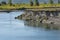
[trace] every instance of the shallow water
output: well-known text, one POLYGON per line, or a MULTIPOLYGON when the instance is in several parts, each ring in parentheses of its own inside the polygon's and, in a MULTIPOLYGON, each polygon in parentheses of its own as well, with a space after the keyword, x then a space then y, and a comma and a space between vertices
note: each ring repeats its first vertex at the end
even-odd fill
POLYGON ((14 17, 15 17, 23 13, 24 12, 12 12, 8 13, 0 13, 0 40, 60 40, 60 30, 49 30, 36 26, 38 27, 28 26, 30 25, 25 25, 25 22, 17 19, 14 19, 14 17))

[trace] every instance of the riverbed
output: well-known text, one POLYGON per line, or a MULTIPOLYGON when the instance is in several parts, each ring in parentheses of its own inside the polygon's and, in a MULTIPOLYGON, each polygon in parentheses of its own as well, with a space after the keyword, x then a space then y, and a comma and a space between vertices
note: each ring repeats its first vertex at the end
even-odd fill
POLYGON ((23 12, 24 11, 20 12, 22 11, 18 12, 13 12, 7 13, 3 12, 1 13, 0 11, 0 40, 60 40, 60 30, 53 30, 42 28, 42 26, 40 27, 36 26, 38 27, 35 26, 34 28, 34 26, 26 25, 26 23, 22 20, 15 19, 14 17, 16 17, 22 14, 23 12))

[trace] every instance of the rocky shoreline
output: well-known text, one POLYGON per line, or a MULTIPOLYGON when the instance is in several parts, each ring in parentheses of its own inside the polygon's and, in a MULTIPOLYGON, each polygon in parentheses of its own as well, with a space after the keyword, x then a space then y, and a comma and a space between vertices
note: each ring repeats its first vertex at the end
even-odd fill
MULTIPOLYGON (((42 24, 52 24, 52 25, 57 25, 59 29, 60 28, 60 16, 59 16, 60 14, 57 15, 55 14, 55 15, 46 15, 46 13, 43 12, 43 13, 40 13, 40 12, 31 12, 31 11, 30 12, 25 12, 17 17, 15 17, 15 19, 20 19, 20 20, 30 21, 30 22, 35 22, 35 23, 42 23, 42 24), (56 15, 56 16, 55 15, 56 15)), ((48 14, 48 13, 47 13, 48 14)))
POLYGON ((15 19, 19 19, 27 21, 34 21, 42 23, 53 24, 60 24, 60 16, 48 16, 50 15, 46 16, 45 14, 41 13, 42 14, 35 12, 36 13, 30 12, 24 12, 24 13, 20 15, 17 17, 15 17, 15 19))

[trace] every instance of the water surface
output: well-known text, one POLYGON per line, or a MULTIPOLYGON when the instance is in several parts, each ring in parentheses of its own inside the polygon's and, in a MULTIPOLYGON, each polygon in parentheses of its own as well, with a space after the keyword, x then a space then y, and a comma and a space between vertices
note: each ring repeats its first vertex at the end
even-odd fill
POLYGON ((2 12, 4 13, 0 13, 0 40, 60 40, 60 30, 49 30, 36 26, 38 27, 36 27, 25 25, 25 22, 21 20, 15 19, 13 18, 15 17, 23 13, 24 12, 14 12, 6 13, 2 12))

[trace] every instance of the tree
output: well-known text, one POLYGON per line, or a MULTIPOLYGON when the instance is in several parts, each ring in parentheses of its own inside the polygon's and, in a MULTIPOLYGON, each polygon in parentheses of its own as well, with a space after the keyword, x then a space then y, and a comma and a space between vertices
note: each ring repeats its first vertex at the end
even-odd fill
POLYGON ((0 5, 1 7, 1 2, 0 5))
POLYGON ((35 0, 34 4, 37 6, 39 6, 39 4, 38 0, 35 0))
POLYGON ((58 5, 60 2, 60 0, 58 0, 58 5))
POLYGON ((4 1, 2 1, 1 4, 5 5, 8 4, 4 1))
POLYGON ((30 6, 33 6, 33 4, 32 0, 30 0, 30 6))
POLYGON ((9 4, 12 5, 12 0, 9 0, 9 4))
POLYGON ((48 1, 51 3, 49 4, 53 4, 54 3, 53 0, 48 1))

